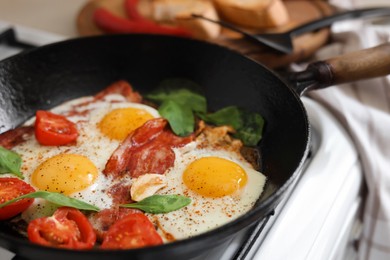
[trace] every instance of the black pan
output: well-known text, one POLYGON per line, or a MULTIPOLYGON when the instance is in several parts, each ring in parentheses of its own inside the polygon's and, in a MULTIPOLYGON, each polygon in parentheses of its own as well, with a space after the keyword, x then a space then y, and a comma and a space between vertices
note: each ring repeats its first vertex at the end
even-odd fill
POLYGON ((49 45, 23 53, 0 62, 0 132, 4 132, 21 124, 35 113, 36 109, 48 109, 67 100, 95 93, 115 81, 121 79, 128 80, 140 93, 146 93, 155 87, 163 79, 174 77, 185 77, 204 87, 210 110, 215 110, 230 105, 238 105, 259 113, 264 116, 266 124, 263 138, 258 147, 262 155, 262 170, 268 179, 264 193, 250 212, 234 221, 217 229, 193 238, 156 247, 133 250, 111 251, 92 250, 88 251, 76 251, 42 247, 32 244, 1 227, 0 236, 0 245, 23 257, 30 259, 82 260, 113 259, 187 259, 226 241, 237 232, 270 214, 299 175, 307 154, 310 140, 310 128, 305 109, 300 99, 304 91, 315 86, 326 86, 363 77, 372 77, 390 73, 390 45, 381 46, 382 53, 375 56, 379 51, 366 53, 362 56, 353 55, 354 61, 345 65, 343 59, 332 60, 330 64, 318 63, 306 72, 293 75, 294 80, 299 82, 293 88, 287 84, 274 73, 263 66, 237 53, 218 46, 199 41, 165 36, 137 35, 113 35, 77 39, 49 45), (371 60, 365 61, 370 53, 371 60))

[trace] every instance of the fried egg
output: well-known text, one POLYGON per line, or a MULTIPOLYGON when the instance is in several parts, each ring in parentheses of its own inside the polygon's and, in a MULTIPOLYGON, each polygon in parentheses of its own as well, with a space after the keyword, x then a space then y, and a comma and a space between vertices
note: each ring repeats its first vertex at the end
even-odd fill
POLYGON ((179 210, 164 214, 148 215, 154 221, 158 227, 159 234, 167 241, 171 241, 191 237, 213 229, 225 224, 237 218, 250 210, 258 199, 263 190, 266 178, 263 174, 255 170, 252 165, 245 160, 240 154, 226 149, 220 149, 209 147, 198 148, 197 142, 195 141, 181 148, 175 148, 175 153, 176 157, 174 166, 165 173, 167 185, 156 193, 159 194, 182 194, 192 199, 191 204, 179 210))
MULTIPOLYGON (((37 189, 60 193, 84 201, 105 210, 111 208, 115 202, 106 192, 118 181, 113 178, 102 174, 107 162, 123 140, 133 131, 151 119, 160 117, 157 110, 147 105, 129 102, 122 95, 110 94, 99 100, 89 97, 79 98, 63 104, 50 110, 54 113, 63 115, 76 124, 79 135, 76 144, 61 146, 44 146, 39 144, 33 136, 12 149, 22 157, 22 171, 25 177, 25 181, 37 189)), ((178 194, 191 198, 191 204, 173 212, 162 214, 146 214, 157 227, 159 233, 165 242, 189 238, 216 228, 225 224, 248 212, 259 198, 266 181, 266 177, 245 160, 236 149, 229 149, 225 146, 208 145, 207 140, 196 140, 180 148, 173 148, 175 156, 174 165, 163 174, 147 173, 131 180, 129 176, 120 180, 125 186, 131 186, 129 193, 135 202, 155 194, 167 195, 178 194)), ((20 216, 27 222, 39 217, 51 215, 58 207, 42 199, 35 199, 33 204, 20 216)), ((215 137, 224 136, 224 131, 214 131, 215 137)), ((34 123, 34 117, 25 124, 30 125, 34 123)))
MULTIPOLYGON (((105 193, 114 181, 111 177, 107 177, 102 173, 108 160, 120 143, 130 132, 139 127, 148 120, 152 118, 160 117, 158 111, 149 106, 141 104, 128 102, 122 95, 112 94, 101 100, 95 100, 91 97, 80 98, 63 104, 51 110, 53 113, 65 115, 67 119, 76 124, 79 134, 76 144, 63 146, 43 146, 38 143, 34 136, 13 148, 15 152, 21 155, 23 163, 21 169, 27 182, 37 189, 53 192, 58 192, 94 205, 102 209, 109 208, 112 204, 112 198, 105 193)), ((55 209, 53 205, 41 199, 36 199, 30 208, 23 213, 22 217, 28 222, 38 217, 50 215, 55 209)), ((33 124, 34 118, 25 124, 33 124)))

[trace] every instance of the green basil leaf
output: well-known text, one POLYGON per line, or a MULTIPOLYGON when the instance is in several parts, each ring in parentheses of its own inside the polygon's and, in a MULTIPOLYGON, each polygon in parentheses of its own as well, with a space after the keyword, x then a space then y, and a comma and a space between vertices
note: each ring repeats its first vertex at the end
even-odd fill
POLYGON ((72 198, 66 196, 62 194, 44 191, 36 191, 38 192, 29 193, 8 201, 4 203, 0 204, 0 208, 1 208, 13 203, 22 199, 29 198, 41 198, 58 205, 61 206, 65 206, 79 209, 82 210, 97 211, 101 210, 97 207, 82 201, 72 198))
POLYGON ((158 103, 160 105, 159 110, 160 114, 169 121, 169 123, 174 133, 180 136, 185 136, 193 132, 195 128, 194 112, 199 113, 206 113, 207 109, 207 105, 206 98, 201 94, 199 85, 187 79, 177 78, 168 79, 161 82, 158 88, 148 94, 145 95, 146 98, 158 103))
POLYGON ((160 104, 167 100, 172 100, 188 107, 193 111, 201 113, 206 113, 207 109, 207 105, 205 97, 201 94, 200 90, 200 86, 193 82, 189 80, 183 79, 177 78, 179 79, 171 79, 165 80, 153 91, 145 95, 146 98, 151 100, 160 104))
POLYGON ((193 112, 200 118, 209 123, 219 126, 224 125, 228 125, 234 128, 236 132, 234 136, 242 141, 247 146, 255 146, 261 140, 264 123, 263 118, 258 114, 249 112, 234 106, 229 106, 210 114, 207 114, 207 102, 205 98, 201 93, 200 86, 190 80, 178 78, 164 80, 158 88, 144 96, 147 98, 161 105, 159 111, 162 116, 168 120, 175 134, 182 136, 188 135, 189 133, 193 132, 195 128, 193 112))
POLYGON ((206 113, 207 107, 207 106, 205 97, 190 91, 191 90, 185 89, 178 89, 174 91, 169 93, 163 93, 158 97, 150 95, 146 95, 146 98, 148 98, 160 104, 168 100, 172 100, 178 103, 185 105, 193 111, 206 113))
POLYGON ((188 107, 193 111, 195 112, 206 113, 207 111, 207 105, 206 98, 203 96, 190 91, 186 89, 183 89, 178 91, 176 96, 169 98, 188 107))
POLYGON ((167 119, 174 133, 180 136, 186 136, 194 131, 195 123, 194 117, 192 111, 186 106, 176 102, 172 100, 166 100, 161 105, 158 110, 161 116, 167 119))
POLYGON ((233 136, 243 141, 243 143, 247 146, 254 146, 258 144, 262 137, 262 135, 264 124, 264 120, 262 116, 256 113, 252 113, 248 112, 242 114, 243 118, 243 124, 237 131, 233 136))
POLYGON ((264 120, 259 114, 246 111, 242 109, 235 106, 230 106, 221 109, 213 113, 204 115, 198 113, 198 116, 206 122, 219 126, 224 125, 228 125, 232 127, 236 130, 235 137, 241 140, 247 146, 254 146, 260 141, 262 137, 262 133, 264 125, 264 120))
POLYGON ((138 202, 129 204, 125 204, 121 205, 122 207, 133 208, 139 209, 147 213, 157 214, 166 213, 177 210, 186 206, 191 203, 191 199, 187 197, 179 195, 153 195, 138 202))
POLYGON ((243 125, 242 118, 241 110, 234 106, 229 106, 216 111, 216 112, 204 115, 198 114, 198 116, 206 122, 211 123, 218 126, 224 125, 228 125, 232 127, 236 130, 238 129, 243 125))
POLYGON ((8 150, 1 146, 0 147, 0 174, 9 173, 11 173, 24 180, 24 176, 21 174, 20 170, 22 162, 21 156, 12 151, 8 150))

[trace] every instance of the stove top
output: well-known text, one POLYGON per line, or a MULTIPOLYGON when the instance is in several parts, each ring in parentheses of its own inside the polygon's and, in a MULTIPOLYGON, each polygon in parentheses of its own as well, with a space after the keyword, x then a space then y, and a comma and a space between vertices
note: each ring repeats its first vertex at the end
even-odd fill
MULTIPOLYGON (((363 179, 357 154, 353 144, 348 135, 333 116, 322 106, 309 98, 303 97, 302 99, 308 114, 313 131, 313 140, 310 154, 302 175, 296 185, 274 211, 273 215, 268 216, 249 228, 243 231, 226 243, 212 250, 203 253, 194 259, 224 259, 228 260, 239 259, 345 259, 351 254, 348 246, 359 233, 359 225, 358 214, 362 203, 361 194, 363 179)), ((0 41, 0 59, 6 58, 32 46, 38 46, 67 39, 66 37, 24 27, 18 26, 12 30, 10 24, 0 21, 0 31, 9 34, 7 40, 0 41)), ((0 248, 0 260, 20 259, 12 253, 0 248)))

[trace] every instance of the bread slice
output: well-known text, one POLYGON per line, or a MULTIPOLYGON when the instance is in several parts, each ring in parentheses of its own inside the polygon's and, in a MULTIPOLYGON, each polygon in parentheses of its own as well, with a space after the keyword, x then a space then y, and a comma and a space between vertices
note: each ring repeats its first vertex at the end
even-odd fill
POLYGON ((177 25, 187 29, 193 34, 193 37, 200 39, 210 39, 218 37, 221 30, 220 26, 203 20, 192 17, 192 14, 198 14, 209 18, 218 20, 219 18, 216 10, 212 2, 207 0, 154 0, 152 3, 152 16, 155 21, 163 23, 169 23, 177 25))
POLYGON ((271 28, 280 26, 286 24, 289 20, 289 16, 286 8, 282 0, 213 0, 216 8, 221 17, 225 20, 238 25, 262 29, 265 28, 271 28))

